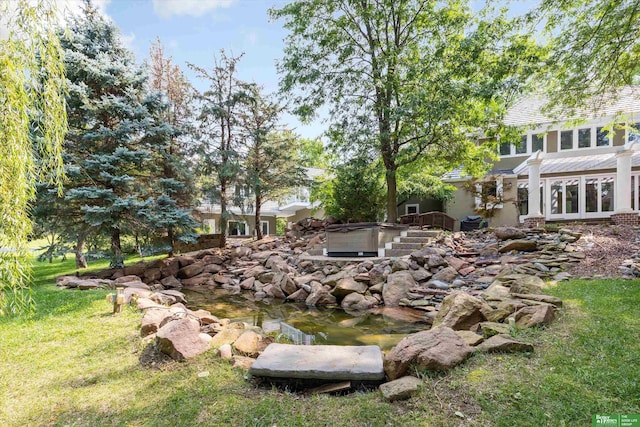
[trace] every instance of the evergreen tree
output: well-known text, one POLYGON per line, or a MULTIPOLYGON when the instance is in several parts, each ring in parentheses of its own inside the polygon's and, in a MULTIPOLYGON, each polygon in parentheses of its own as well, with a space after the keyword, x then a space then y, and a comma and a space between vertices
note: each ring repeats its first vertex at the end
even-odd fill
POLYGON ((112 259, 112 266, 123 266, 121 235, 129 231, 144 229, 151 230, 158 228, 158 216, 149 214, 158 202, 168 209, 178 208, 175 204, 165 202, 172 195, 171 191, 157 188, 156 184, 164 185, 168 182, 159 181, 155 166, 175 134, 175 128, 159 119, 165 106, 159 94, 149 94, 147 88, 147 76, 143 69, 137 66, 131 53, 122 44, 117 28, 98 13, 87 0, 82 16, 73 19, 67 31, 61 35, 61 42, 64 49, 69 89, 68 103, 69 132, 65 146, 67 170, 74 172, 75 179, 71 179, 65 190, 66 201, 82 206, 84 223, 110 236, 112 259))
POLYGON ((244 132, 245 156, 244 160, 245 180, 253 199, 252 202, 255 214, 255 232, 257 239, 262 239, 261 216, 261 208, 264 200, 274 200, 284 195, 293 187, 306 185, 306 172, 300 165, 299 153, 300 145, 291 131, 283 131, 279 124, 279 118, 283 108, 277 103, 262 95, 260 87, 252 86, 248 92, 249 96, 245 100, 245 109, 241 115, 244 132))
POLYGON ((210 180, 203 180, 203 192, 208 195, 212 202, 219 202, 221 209, 221 216, 220 227, 222 237, 221 244, 224 248, 226 241, 228 222, 231 215, 228 208, 229 192, 241 173, 240 154, 241 125, 239 121, 239 112, 246 97, 247 84, 237 78, 237 64, 241 57, 228 57, 223 50, 219 58, 214 58, 214 68, 210 71, 192 64, 188 64, 196 72, 198 77, 207 80, 209 84, 209 89, 202 93, 198 94, 199 110, 197 117, 200 124, 198 140, 195 146, 195 152, 199 160, 199 169, 200 175, 210 180))

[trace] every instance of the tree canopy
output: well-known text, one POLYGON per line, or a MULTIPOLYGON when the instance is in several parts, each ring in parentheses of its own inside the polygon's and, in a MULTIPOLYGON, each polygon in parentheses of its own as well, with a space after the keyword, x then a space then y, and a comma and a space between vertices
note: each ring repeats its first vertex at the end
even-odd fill
POLYGON ((387 190, 386 207, 388 221, 397 219, 397 179, 399 170, 425 156, 432 164, 441 163, 452 168, 462 164, 471 169, 483 163, 487 156, 493 154, 494 148, 474 145, 472 136, 479 129, 489 129, 499 123, 506 106, 521 91, 526 79, 516 78, 527 75, 537 64, 540 50, 528 35, 518 33, 518 22, 508 20, 503 12, 472 13, 466 1, 404 0, 313 0, 292 2, 281 8, 271 10, 271 17, 284 20, 284 27, 289 30, 283 59, 278 66, 282 74, 281 89, 292 97, 298 115, 308 119, 323 105, 330 105, 331 139, 342 143, 342 155, 353 156, 358 152, 378 153, 384 166, 387 190))

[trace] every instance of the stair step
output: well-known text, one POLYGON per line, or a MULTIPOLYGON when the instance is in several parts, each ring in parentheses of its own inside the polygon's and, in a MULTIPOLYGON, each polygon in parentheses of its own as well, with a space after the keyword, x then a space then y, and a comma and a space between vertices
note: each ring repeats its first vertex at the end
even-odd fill
POLYGON ((407 256, 411 254, 415 250, 411 249, 385 249, 385 257, 398 257, 407 256))
POLYGON ((442 232, 439 230, 406 230, 408 231, 403 231, 401 234, 402 237, 429 237, 434 238, 439 236, 442 232))
POLYGON ((424 245, 424 243, 401 242, 393 242, 391 246, 393 250, 394 249, 406 249, 417 250, 421 249, 424 245))
POLYGON ((425 244, 429 243, 434 239, 430 237, 399 237, 397 241, 397 242, 404 243, 420 243, 425 244))

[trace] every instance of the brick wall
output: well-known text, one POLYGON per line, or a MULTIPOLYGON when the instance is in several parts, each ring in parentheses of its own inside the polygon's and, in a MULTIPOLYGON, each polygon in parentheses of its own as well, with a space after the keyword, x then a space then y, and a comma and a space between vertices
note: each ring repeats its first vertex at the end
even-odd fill
POLYGON ((636 226, 640 224, 640 219, 638 213, 632 212, 627 213, 620 213, 611 215, 611 222, 616 225, 625 225, 636 226))
POLYGON ((544 217, 529 217, 524 219, 524 226, 527 228, 537 228, 542 227, 544 226, 546 221, 544 217))

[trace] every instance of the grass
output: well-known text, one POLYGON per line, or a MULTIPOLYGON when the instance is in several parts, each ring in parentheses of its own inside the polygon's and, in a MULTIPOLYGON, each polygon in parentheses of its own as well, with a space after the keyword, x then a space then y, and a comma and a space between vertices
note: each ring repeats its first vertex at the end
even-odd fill
MULTIPOLYGON (((137 332, 141 314, 130 308, 114 317, 104 298, 107 291, 57 290, 53 278, 57 275, 74 271, 73 260, 51 264, 35 262, 34 293, 38 306, 37 314, 0 320, 0 426, 72 425, 77 426, 188 426, 195 425, 286 426, 328 425, 375 426, 382 425, 419 426, 484 425, 489 426, 590 425, 591 415, 597 413, 640 413, 640 388, 638 370, 640 360, 640 281, 575 281, 563 283, 548 292, 563 299, 567 306, 558 320, 546 330, 518 331, 517 336, 536 344, 534 354, 477 355, 448 374, 422 373, 426 384, 417 395, 405 402, 386 403, 378 391, 352 393, 345 396, 304 396, 275 389, 257 388, 244 378, 245 373, 206 353, 186 363, 171 362, 153 367, 141 362, 147 351, 137 332), (209 376, 198 377, 205 370, 209 376)), ((94 269, 105 265, 93 263, 94 269)))

